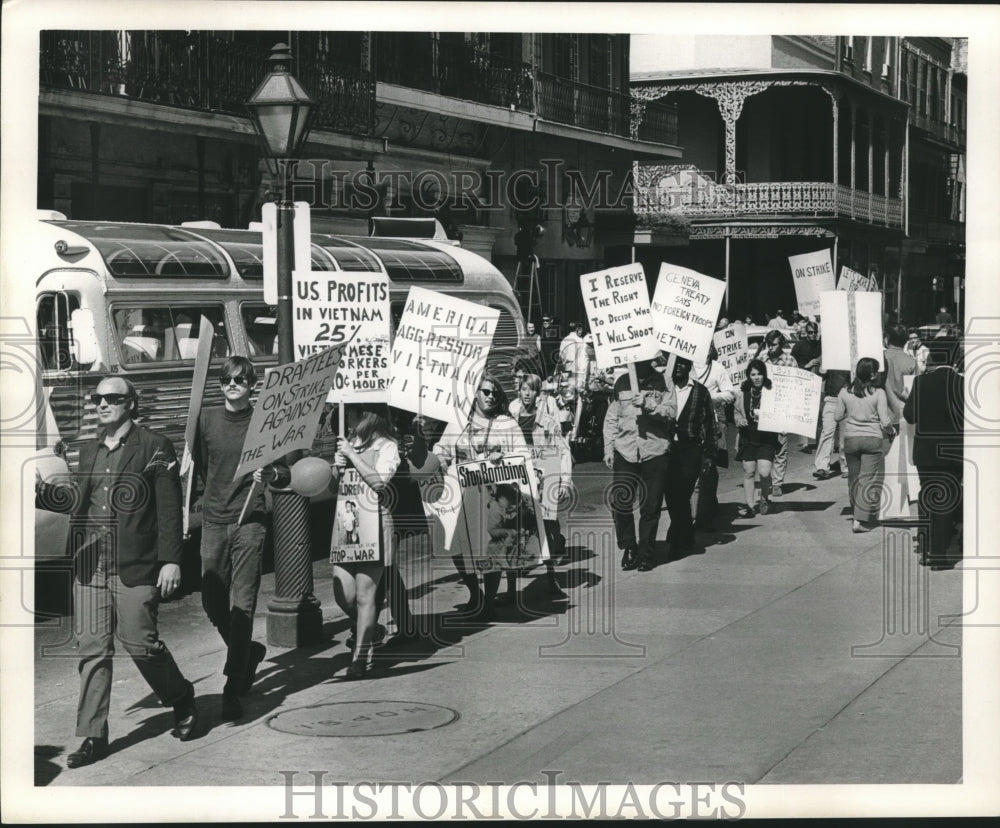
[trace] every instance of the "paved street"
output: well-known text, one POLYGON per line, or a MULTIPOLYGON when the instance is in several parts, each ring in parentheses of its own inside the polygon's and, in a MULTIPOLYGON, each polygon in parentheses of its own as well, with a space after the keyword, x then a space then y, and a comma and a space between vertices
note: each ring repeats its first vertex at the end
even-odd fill
MULTIPOLYGON (((960 629, 940 619, 960 612, 962 570, 928 572, 908 548, 909 529, 887 528, 863 535, 851 534, 845 480, 813 481, 809 454, 792 451, 784 496, 773 514, 730 524, 742 491, 735 466, 721 475, 722 529, 699 537, 704 549, 671 561, 661 540, 657 567, 649 573, 621 572, 601 494, 610 474, 598 463, 575 467, 580 493, 568 530, 570 560, 557 568, 568 602, 550 600, 541 568, 523 581, 522 603, 499 609, 499 622, 486 627, 444 627, 443 614, 465 599, 449 562, 412 555, 405 570, 414 611, 434 617, 435 641, 380 654, 365 680, 345 683, 347 622, 335 608, 327 563, 315 564, 316 594, 323 601, 326 643, 290 651, 271 646, 239 724, 220 723, 223 645, 204 617, 198 592, 162 606, 160 629, 185 674, 195 682, 204 723, 201 737, 184 744, 171 737, 172 711, 160 707, 127 657, 117 659, 111 714, 112 755, 94 766, 68 771, 64 756, 78 744, 73 728, 78 682, 67 622, 36 627, 37 646, 49 649, 35 663, 36 782, 40 785, 281 785, 280 769, 324 769, 336 780, 545 783, 544 771, 559 773, 558 781, 655 783, 668 780, 761 783, 954 783, 962 780, 960 629), (359 739, 282 732, 266 722, 274 713, 363 699, 435 704, 458 712, 456 720, 434 729, 359 739)), ((273 575, 265 575, 260 608, 273 590, 273 575)), ((258 612, 256 638, 266 637, 265 613, 258 612)))

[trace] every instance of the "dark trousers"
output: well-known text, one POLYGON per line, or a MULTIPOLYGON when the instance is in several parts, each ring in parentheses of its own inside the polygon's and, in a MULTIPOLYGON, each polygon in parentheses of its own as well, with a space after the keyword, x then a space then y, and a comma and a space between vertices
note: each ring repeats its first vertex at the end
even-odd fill
POLYGON ((618 549, 636 548, 638 559, 651 559, 663 501, 665 480, 669 455, 665 454, 644 461, 634 462, 626 459, 616 450, 613 455, 613 481, 610 499, 618 549), (637 501, 639 505, 639 531, 637 540, 633 510, 637 501))
POLYGON ((228 647, 224 675, 241 683, 249 670, 250 648, 253 632, 253 622, 260 584, 266 528, 261 522, 251 522, 244 525, 215 523, 205 520, 203 524, 200 550, 202 566, 202 603, 207 615, 228 647))
POLYGON ((928 541, 924 548, 928 557, 935 558, 945 557, 957 524, 962 518, 963 493, 962 486, 962 465, 955 464, 944 466, 917 466, 920 483, 920 492, 918 498, 918 515, 928 534, 928 541))
POLYGON ((710 524, 718 510, 718 499, 717 495, 719 480, 718 466, 714 462, 702 468, 698 477, 698 493, 696 511, 696 521, 701 527, 706 527, 710 524))
POLYGON ((671 547, 680 550, 690 549, 694 543, 694 534, 691 510, 691 496, 701 471, 703 454, 701 446, 695 443, 685 442, 675 442, 668 456, 669 460, 666 473, 665 492, 666 505, 670 518, 670 526, 667 533, 667 540, 671 547))
POLYGON ((117 575, 107 575, 98 570, 87 585, 74 580, 74 625, 79 647, 80 694, 78 703, 76 735, 80 737, 106 737, 116 638, 131 657, 139 671, 162 704, 172 706, 182 701, 190 688, 157 631, 159 589, 154 585, 127 587, 117 575))

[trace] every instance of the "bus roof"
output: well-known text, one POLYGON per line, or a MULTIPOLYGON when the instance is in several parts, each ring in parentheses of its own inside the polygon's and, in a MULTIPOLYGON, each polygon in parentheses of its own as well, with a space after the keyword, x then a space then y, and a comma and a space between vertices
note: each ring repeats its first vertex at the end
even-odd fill
MULTIPOLYGON (((110 274, 117 278, 190 278, 226 280, 231 275, 230 258, 240 277, 250 280, 263 279, 263 244, 261 231, 114 222, 98 222, 47 220, 49 224, 69 230, 90 242, 100 254, 110 274)), ((465 258, 474 255, 448 244, 430 241, 379 237, 346 237, 314 232, 312 236, 312 268, 325 271, 386 272, 394 282, 462 284, 465 276, 463 267, 472 263, 465 258)), ((481 267, 492 269, 492 265, 476 255, 481 267)))

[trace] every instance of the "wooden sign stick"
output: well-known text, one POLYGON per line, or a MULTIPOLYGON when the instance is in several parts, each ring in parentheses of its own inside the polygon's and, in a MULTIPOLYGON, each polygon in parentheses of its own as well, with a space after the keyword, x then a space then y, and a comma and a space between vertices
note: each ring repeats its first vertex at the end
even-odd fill
POLYGON ((211 353, 214 336, 214 327, 205 316, 201 316, 191 393, 185 430, 185 441, 180 473, 187 474, 183 502, 182 516, 184 537, 188 537, 190 530, 190 512, 195 472, 193 461, 193 447, 211 359, 211 353))

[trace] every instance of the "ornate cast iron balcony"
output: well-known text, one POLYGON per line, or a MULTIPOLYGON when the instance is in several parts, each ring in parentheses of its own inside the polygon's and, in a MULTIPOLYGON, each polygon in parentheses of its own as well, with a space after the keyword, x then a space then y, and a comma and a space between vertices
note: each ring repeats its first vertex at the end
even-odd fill
MULTIPOLYGON (((183 31, 45 31, 41 33, 40 83, 42 87, 69 89, 88 93, 118 96, 196 110, 247 116, 245 102, 261 79, 270 45, 236 42, 211 32, 183 31)), ((317 103, 313 128, 370 136, 374 123, 375 85, 370 76, 354 68, 309 60, 300 54, 294 72, 317 103)))
POLYGON ((692 218, 714 218, 769 216, 800 217, 839 217, 897 229, 903 227, 903 204, 901 200, 864 192, 827 182, 779 182, 720 185, 695 170, 682 170, 675 175, 677 179, 664 186, 645 185, 636 188, 636 212, 655 214, 675 213, 692 218))

